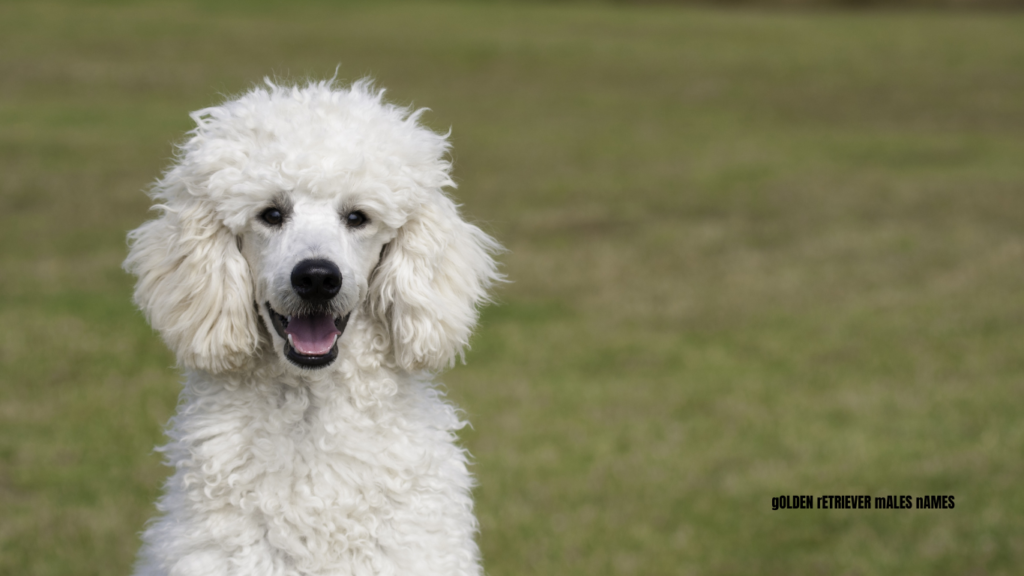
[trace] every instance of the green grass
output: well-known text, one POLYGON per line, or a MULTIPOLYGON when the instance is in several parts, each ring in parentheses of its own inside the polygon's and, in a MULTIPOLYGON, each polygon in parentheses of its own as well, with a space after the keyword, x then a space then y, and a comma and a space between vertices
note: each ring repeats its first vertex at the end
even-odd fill
POLYGON ((180 386, 169 353, 130 303, 132 279, 120 271, 125 233, 149 217, 144 189, 166 166, 194 111, 269 75, 300 80, 309 76, 376 77, 395 101, 430 107, 429 124, 453 131, 455 167, 463 209, 509 247, 503 266, 512 281, 485 312, 467 364, 444 376, 450 395, 474 422, 463 438, 474 455, 482 545, 488 574, 787 574, 1013 574, 1024 561, 1024 97, 1024 16, 1012 14, 780 13, 589 5, 310 4, 284 9, 268 3, 0 4, 0 383, 0 573, 25 576, 127 574, 166 470, 154 452, 180 386), (783 494, 953 494, 953 511, 771 511, 771 497, 783 494))

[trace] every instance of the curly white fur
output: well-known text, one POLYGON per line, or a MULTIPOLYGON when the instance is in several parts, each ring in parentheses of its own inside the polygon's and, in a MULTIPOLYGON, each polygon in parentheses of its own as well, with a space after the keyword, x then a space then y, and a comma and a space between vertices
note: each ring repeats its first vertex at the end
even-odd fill
POLYGON ((452 187, 447 138, 419 125, 419 112, 385 103, 366 81, 344 89, 327 82, 285 88, 269 82, 235 100, 191 114, 196 123, 174 166, 153 186, 160 217, 133 231, 125 268, 139 277, 134 299, 174 352, 187 375, 177 415, 171 421, 164 453, 175 470, 157 507, 163 513, 146 528, 137 575, 480 575, 466 453, 456 445, 456 432, 464 423, 431 383, 431 374, 453 363, 466 346, 489 286, 500 278, 492 255, 500 247, 478 228, 463 221, 442 188, 452 187), (305 305, 288 280, 297 263, 314 258, 336 263, 342 279, 340 291, 324 305, 325 314, 349 319, 336 343, 336 358, 324 367, 299 366, 288 357, 290 337, 274 327, 274 313, 302 315, 305 305), (280 209, 285 223, 271 226, 264 216, 268 208, 280 209), (352 212, 367 218, 357 227, 345 220, 352 212))

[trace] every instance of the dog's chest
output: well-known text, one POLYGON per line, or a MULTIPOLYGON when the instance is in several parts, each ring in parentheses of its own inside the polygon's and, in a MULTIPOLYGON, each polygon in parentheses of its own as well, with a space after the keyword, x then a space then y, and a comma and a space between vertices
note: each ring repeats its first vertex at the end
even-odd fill
POLYGON ((179 455, 190 454, 178 464, 182 486, 191 501, 231 522, 230 534, 244 546, 262 546, 282 556, 299 569, 313 573, 331 568, 348 569, 360 563, 416 563, 438 546, 432 539, 471 527, 470 481, 463 453, 454 443, 454 431, 460 424, 452 409, 433 393, 389 397, 376 404, 362 405, 349 395, 318 395, 307 388, 284 388, 277 396, 250 394, 196 401, 194 413, 177 421, 184 434, 176 442, 179 455))

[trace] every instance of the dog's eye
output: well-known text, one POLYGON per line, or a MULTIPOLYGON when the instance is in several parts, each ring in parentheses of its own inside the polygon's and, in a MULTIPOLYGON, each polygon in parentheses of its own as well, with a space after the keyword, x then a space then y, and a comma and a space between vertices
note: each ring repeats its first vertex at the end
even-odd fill
POLYGON ((260 215, 260 218, 269 225, 274 226, 280 226, 283 221, 283 215, 280 210, 274 207, 265 209, 260 215))
POLYGON ((346 217, 346 223, 349 227, 356 228, 362 227, 364 225, 369 221, 366 215, 360 211, 354 211, 349 213, 346 217))

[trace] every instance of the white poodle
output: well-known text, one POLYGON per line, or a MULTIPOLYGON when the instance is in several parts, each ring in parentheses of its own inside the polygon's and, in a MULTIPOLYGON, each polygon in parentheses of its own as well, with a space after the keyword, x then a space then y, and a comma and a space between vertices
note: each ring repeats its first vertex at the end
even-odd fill
POLYGON ((188 375, 164 452, 175 469, 157 506, 163 514, 146 527, 137 575, 475 575, 481 573, 465 451, 456 445, 456 431, 465 424, 432 384, 430 376, 461 357, 490 286, 501 277, 491 256, 501 248, 479 228, 463 221, 444 188, 452 186, 447 138, 419 125, 420 112, 389 104, 365 81, 343 90, 326 81, 293 88, 268 83, 235 100, 191 114, 197 125, 171 169, 153 186, 160 217, 131 232, 126 269, 138 276, 135 300, 175 354, 188 375))

